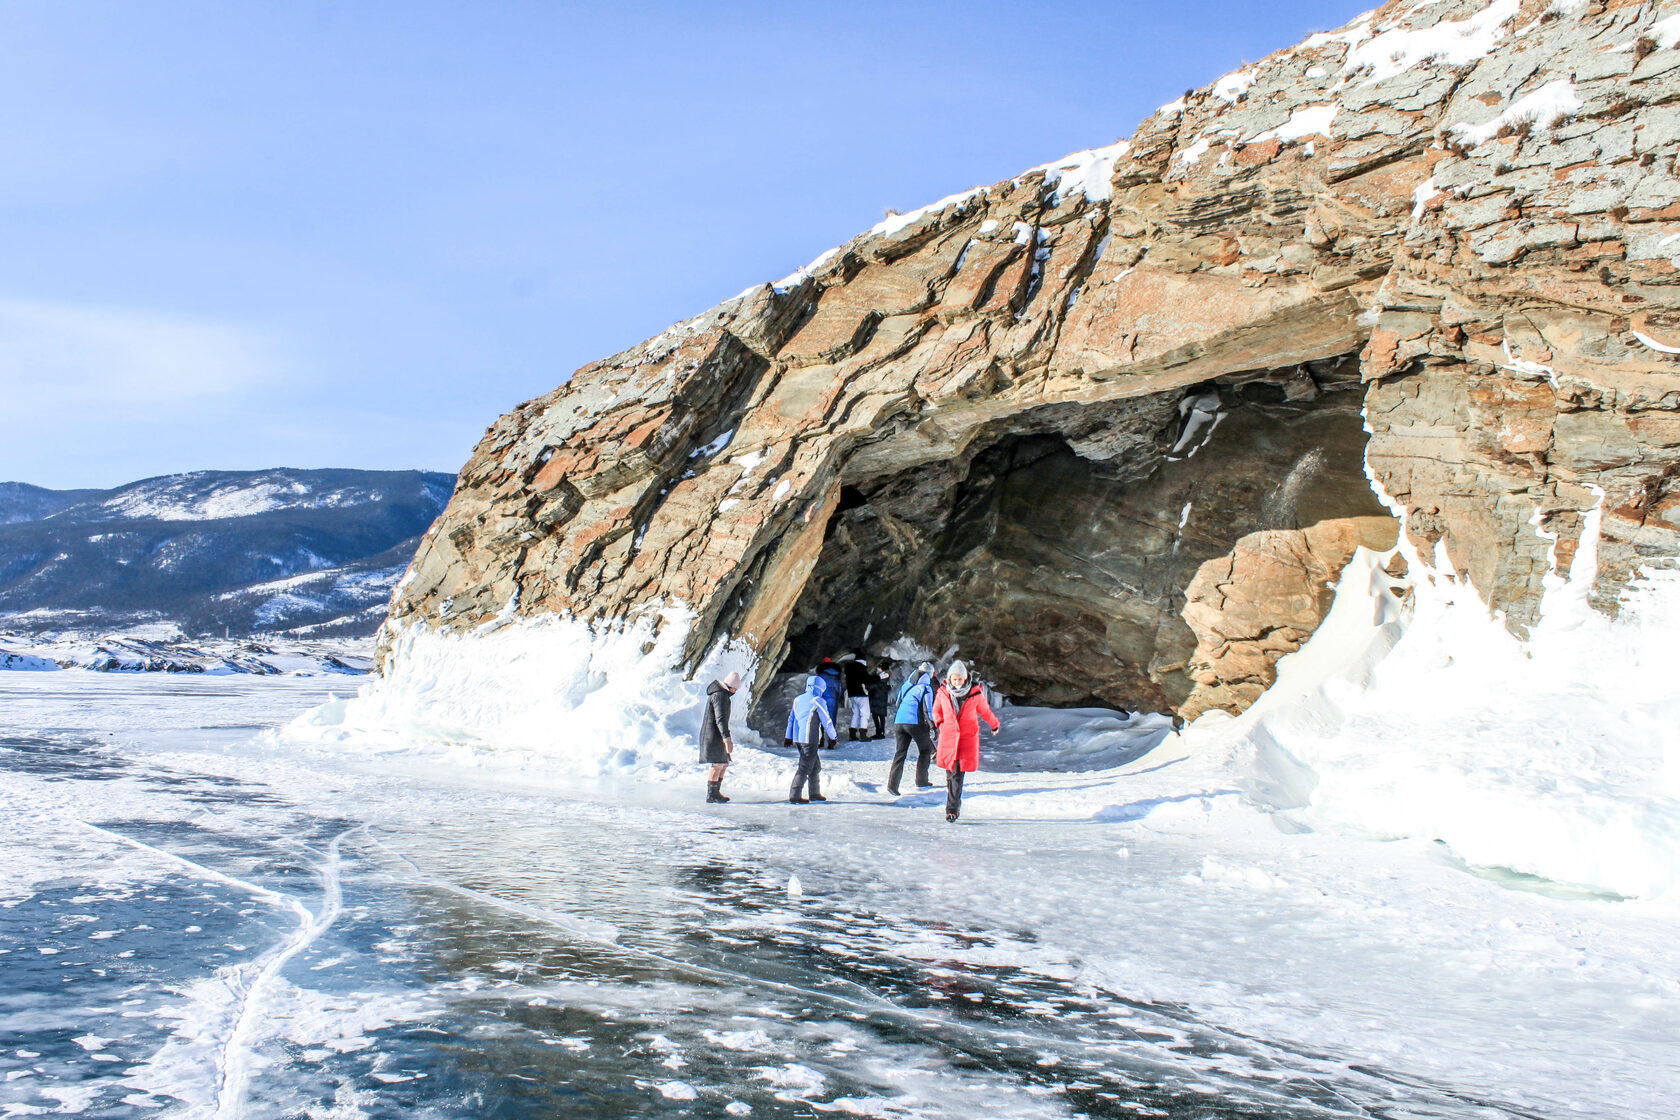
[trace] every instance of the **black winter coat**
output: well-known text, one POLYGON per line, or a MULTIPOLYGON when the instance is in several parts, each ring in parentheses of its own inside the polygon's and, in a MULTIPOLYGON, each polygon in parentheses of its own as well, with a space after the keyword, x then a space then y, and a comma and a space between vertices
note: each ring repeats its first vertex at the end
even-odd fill
POLYGON ((890 688, 890 682, 888 677, 884 676, 878 670, 868 674, 867 692, 873 714, 880 714, 886 712, 890 688))
POLYGON ((724 741, 729 735, 732 694, 721 682, 715 681, 707 688, 707 698, 702 715, 702 726, 700 732, 700 757, 702 762, 715 764, 728 762, 729 758, 724 741))
POLYGON ((856 659, 841 662, 844 678, 845 695, 850 698, 867 696, 869 674, 864 664, 856 659))

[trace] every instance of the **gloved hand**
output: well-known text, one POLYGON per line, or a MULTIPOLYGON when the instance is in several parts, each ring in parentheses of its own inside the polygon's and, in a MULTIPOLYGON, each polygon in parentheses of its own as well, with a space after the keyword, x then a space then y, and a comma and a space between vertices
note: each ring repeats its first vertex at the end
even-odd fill
POLYGON ((784 738, 783 744, 784 748, 790 748, 794 746, 794 744, 791 738, 784 738))

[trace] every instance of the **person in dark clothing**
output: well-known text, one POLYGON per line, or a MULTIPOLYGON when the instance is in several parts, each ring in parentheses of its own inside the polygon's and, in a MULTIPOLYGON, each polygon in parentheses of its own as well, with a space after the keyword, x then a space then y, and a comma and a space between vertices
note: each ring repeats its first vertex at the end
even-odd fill
POLYGON ((882 662, 869 676, 867 690, 871 713, 874 723, 874 739, 878 740, 885 737, 885 722, 888 716, 888 701, 890 693, 890 669, 888 663, 882 662))
POLYGON ((888 776, 888 793, 899 796, 899 787, 910 744, 914 741, 918 750, 916 782, 919 789, 931 786, 930 770, 934 749, 930 731, 931 714, 934 694, 940 683, 931 664, 924 661, 903 683, 899 691, 894 712, 895 749, 888 776))
POLYGON ((732 672, 720 681, 714 681, 708 686, 700 736, 701 761, 711 764, 707 798, 707 803, 727 803, 731 799, 721 793, 721 783, 732 755, 733 745, 730 729, 731 701, 741 682, 740 673, 732 672))
POLYGON ((870 730, 871 723, 868 690, 869 673, 861 651, 856 651, 842 658, 840 666, 843 673, 846 704, 848 741, 857 742, 864 738, 870 730))
POLYGON ((790 803, 804 804, 808 801, 820 802, 827 800, 820 795, 819 780, 821 765, 818 749, 825 734, 831 738, 835 736, 835 729, 824 698, 825 684, 818 674, 808 676, 805 692, 795 700, 790 711, 784 737, 784 747, 798 746, 799 760, 789 798, 790 803), (809 799, 801 795, 808 781, 809 799))
POLYGON ((823 697, 829 720, 830 729, 828 740, 822 745, 827 749, 834 749, 838 744, 838 735, 834 729, 839 725, 839 710, 845 694, 842 670, 831 658, 824 657, 813 672, 823 681, 824 690, 823 697))

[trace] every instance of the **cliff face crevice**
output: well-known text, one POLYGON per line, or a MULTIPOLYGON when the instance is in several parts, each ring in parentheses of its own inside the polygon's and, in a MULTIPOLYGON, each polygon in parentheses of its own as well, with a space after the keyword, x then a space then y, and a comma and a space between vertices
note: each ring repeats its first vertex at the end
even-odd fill
MULTIPOLYGON (((1270 525, 1254 503, 1232 502, 1227 519, 1161 592, 1129 597, 1082 568, 1092 557, 1034 552, 1019 511, 1059 505, 1088 519, 1047 530, 1065 538, 1104 524, 1094 509, 1125 508, 1150 525, 1177 521, 1183 468, 1170 451, 1209 392, 1228 414, 1214 438, 1270 437, 1289 451, 1245 466, 1273 489, 1314 452, 1335 461, 1328 522, 1376 515, 1362 477, 1340 456, 1362 405, 1371 440, 1358 448, 1419 546, 1436 545, 1519 633, 1536 618, 1547 574, 1567 571, 1588 509, 1601 508, 1603 535, 1593 600, 1607 610, 1641 564, 1677 554, 1680 427, 1680 177, 1680 26, 1673 9, 1651 3, 1445 0, 1384 8, 1237 72, 1158 111, 1131 138, 887 220, 779 283, 761 285, 602 363, 499 419, 484 436, 392 604, 393 624, 468 629, 500 614, 565 614, 609 624, 678 602, 691 609, 690 660, 726 635, 751 643, 768 673, 811 643, 858 641, 856 604, 869 599, 881 625, 952 633, 1025 696, 1194 708, 1191 692, 1232 709, 1267 675, 1242 665, 1243 689, 1222 691, 1220 644, 1247 634, 1311 633, 1311 612, 1221 591, 1243 614, 1222 630, 1210 595, 1184 617, 1198 565, 1230 560, 1216 587, 1280 564, 1331 578, 1360 530, 1237 546, 1253 532, 1308 533, 1313 523, 1270 525), (993 627, 963 629, 956 603, 980 596, 993 627), (867 596, 840 575, 847 560, 880 576, 867 596), (1079 640, 1033 642, 1048 619, 1079 640)), ((1160 567, 1142 542, 1123 561, 1160 567)))

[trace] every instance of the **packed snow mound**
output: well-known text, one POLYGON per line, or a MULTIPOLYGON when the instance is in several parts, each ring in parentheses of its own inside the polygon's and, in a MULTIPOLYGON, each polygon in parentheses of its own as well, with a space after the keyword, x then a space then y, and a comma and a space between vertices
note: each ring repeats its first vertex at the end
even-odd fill
POLYGON ((1680 684, 1673 671, 1673 637, 1680 629, 1680 571, 1650 570, 1623 595, 1621 614, 1613 621, 1586 606, 1594 553, 1586 541, 1567 580, 1554 576, 1539 625, 1526 643, 1513 637, 1441 555, 1433 566, 1412 552, 1409 585, 1384 573, 1391 555, 1361 551, 1342 574, 1333 610, 1304 649, 1281 662, 1278 683, 1237 720, 1212 712, 1185 730, 1193 750, 1237 746, 1251 798, 1307 827, 1344 829, 1378 838, 1436 839, 1472 867, 1513 871, 1625 897, 1673 896, 1680 879, 1680 684))
POLYGON ((1174 732, 1171 716, 1143 712, 1125 713, 1103 708, 1064 709, 1008 706, 1000 712, 1003 727, 996 739, 983 739, 985 768, 1005 772, 1059 772, 1109 770, 1124 766, 1149 753, 1174 732))
MULTIPOLYGON (((688 680, 678 669, 690 616, 675 608, 618 628, 596 628, 568 618, 513 619, 511 611, 474 630, 440 631, 417 625, 395 629, 382 676, 363 686, 354 697, 332 701, 296 719, 282 731, 282 739, 380 753, 456 748, 460 757, 480 764, 483 752, 523 752, 566 763, 579 777, 692 766, 698 759, 697 734, 708 684, 735 669, 750 683, 754 667, 751 655, 733 644, 717 648, 688 680)), ((745 684, 733 700, 737 727, 752 700, 745 684)))

